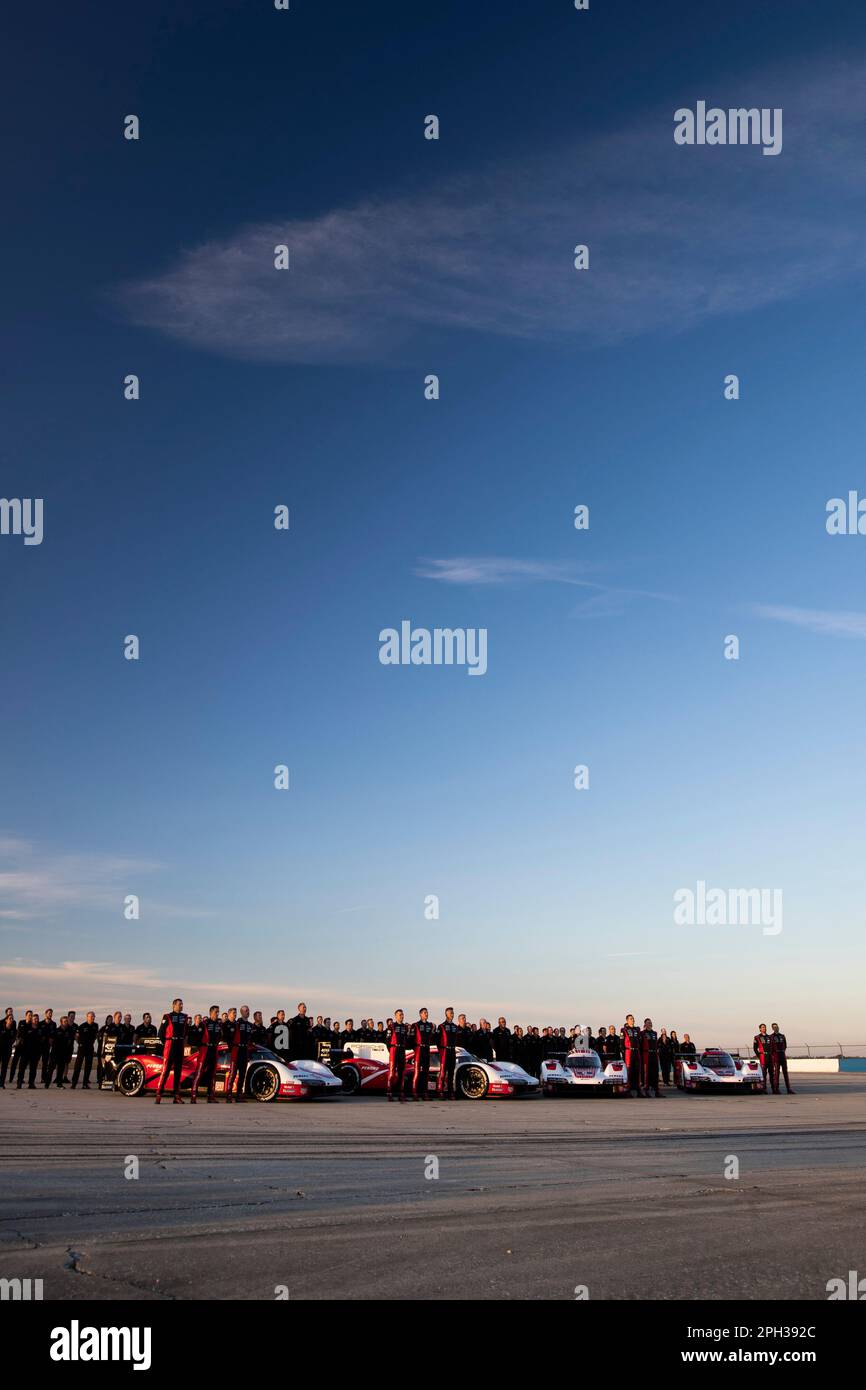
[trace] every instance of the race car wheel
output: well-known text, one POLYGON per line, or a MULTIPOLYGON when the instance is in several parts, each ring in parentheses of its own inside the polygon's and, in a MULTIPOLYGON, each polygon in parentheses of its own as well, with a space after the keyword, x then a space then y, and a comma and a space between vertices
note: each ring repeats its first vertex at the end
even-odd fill
POLYGON ((143 1091, 146 1080, 146 1073, 141 1063, 134 1059, 123 1064, 118 1073, 116 1080, 116 1087, 123 1094, 131 1097, 139 1095, 143 1091))
POLYGON ((489 1079, 482 1067, 468 1066, 460 1069, 457 1078, 457 1093, 464 1098, 472 1100, 479 1100, 485 1098, 489 1089, 489 1079))
POLYGON ((263 1065, 255 1068, 251 1075, 248 1085, 249 1094, 257 1101, 264 1102, 272 1101, 278 1093, 280 1084, 280 1076, 275 1067, 268 1065, 263 1065))
POLYGON ((343 1094, 351 1096, 356 1095, 361 1091, 361 1082, 359 1073, 355 1067, 345 1066, 341 1068, 339 1075, 342 1084, 343 1094))

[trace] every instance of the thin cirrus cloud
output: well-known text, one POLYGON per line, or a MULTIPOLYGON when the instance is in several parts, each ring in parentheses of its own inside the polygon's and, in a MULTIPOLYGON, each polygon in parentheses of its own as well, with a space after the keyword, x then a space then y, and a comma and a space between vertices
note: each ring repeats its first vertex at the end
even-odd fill
POLYGON ((611 586, 581 577, 573 565, 567 563, 517 559, 505 557, 450 557, 421 560, 415 570, 416 576, 455 586, 511 586, 524 584, 551 583, 572 586, 591 591, 584 601, 575 611, 580 617, 599 617, 616 616, 624 611, 629 601, 635 598, 674 602, 673 596, 649 590, 611 586))
POLYGON ((421 560, 415 571, 417 576, 457 585, 473 584, 494 585, 524 582, 554 582, 586 587, 598 587, 590 581, 584 580, 575 573, 574 567, 566 563, 524 560, 501 557, 453 557, 421 560))
MULTIPOLYGON (((141 892, 143 883, 162 867, 158 862, 103 853, 58 853, 45 850, 22 838, 3 834, 0 839, 0 924, 12 929, 20 922, 62 920, 65 911, 83 908, 121 912, 125 895, 141 892)), ((195 920, 213 915, 208 910, 164 902, 151 895, 147 902, 148 914, 153 917, 195 920)))
POLYGON ((761 617, 806 629, 818 634, 866 639, 866 613, 840 610, 818 610, 778 605, 755 605, 753 611, 761 617))
POLYGON ((15 921, 50 916, 74 906, 99 907, 122 904, 123 895, 134 890, 130 885, 158 866, 150 862, 107 854, 57 853, 42 851, 25 839, 4 835, 0 840, 0 895, 3 905, 0 917, 15 921))
POLYGON ((273 978, 267 980, 206 978, 186 976, 179 983, 176 971, 163 975, 156 969, 109 961, 66 960, 50 962, 18 958, 3 966, 3 982, 8 992, 3 1001, 11 1000, 16 1013, 30 1006, 41 1012, 47 1005, 59 1009, 76 1008, 80 1017, 90 1007, 100 1013, 122 1009, 160 1011, 169 1009, 172 998, 180 993, 189 1012, 204 1011, 216 1000, 223 1009, 246 1002, 253 1009, 261 1008, 267 1017, 281 1007, 293 1007, 297 999, 309 999, 312 1011, 330 1012, 333 1017, 357 1016, 371 1007, 384 1014, 394 1006, 390 996, 360 995, 334 990, 333 985, 294 981, 291 994, 273 978))
POLYGON ((285 214, 189 249, 161 272, 119 287, 113 297, 129 320, 189 345, 233 358, 308 363, 349 363, 400 360, 429 346, 435 332, 478 332, 514 339, 604 344, 653 331, 676 332, 712 317, 771 304, 866 270, 866 163, 866 63, 815 62, 806 70, 733 77, 714 93, 683 94, 616 134, 597 135, 433 184, 422 194, 373 197, 302 220, 285 214), (784 105, 784 146, 779 156, 765 159, 758 147, 678 147, 673 142, 673 106, 700 96, 735 105, 784 105), (591 269, 578 274, 571 264, 576 243, 590 245, 591 269), (274 247, 285 243, 290 249, 291 269, 274 270, 274 247))

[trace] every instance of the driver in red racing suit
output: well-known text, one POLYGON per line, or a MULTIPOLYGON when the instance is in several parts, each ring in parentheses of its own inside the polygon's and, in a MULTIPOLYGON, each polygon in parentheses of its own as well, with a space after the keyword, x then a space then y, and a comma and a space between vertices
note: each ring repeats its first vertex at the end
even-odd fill
POLYGON ((159 1030, 159 1036, 164 1045, 162 1070, 160 1076, 155 1103, 159 1104, 170 1072, 173 1072, 173 1104, 183 1104, 179 1094, 181 1073, 184 1054, 184 1049, 189 1027, 189 1016, 182 1011, 183 1001, 178 998, 173 1000, 172 1012, 164 1015, 159 1030))
POLYGON ((753 1051, 761 1066, 763 1074, 763 1090, 766 1094, 768 1088, 768 1081, 772 1087, 771 1061, 772 1041, 767 1031, 767 1025, 763 1022, 759 1027, 759 1032, 753 1037, 753 1051))
POLYGON ((628 1014, 624 1025, 620 1031, 620 1036, 622 1041, 623 1057, 627 1068, 629 1092, 630 1096, 638 1096, 642 1095, 641 1073, 640 1031, 636 1028, 633 1015, 628 1014))
POLYGON ((249 1017, 249 1006, 243 1005, 240 1010, 241 1017, 235 1021, 230 1039, 230 1064, 226 1084, 226 1102, 231 1103, 233 1087, 236 1083, 237 1091, 235 1103, 245 1102, 244 1088, 246 1074, 255 1028, 249 1017))
POLYGON ((199 1084, 207 1084, 207 1103, 215 1103, 215 1089, 218 1049, 223 1036, 223 1029, 219 1014, 219 1005, 211 1005, 207 1019, 203 1021, 202 1027, 203 1037, 199 1048, 191 1095, 191 1103, 196 1103, 199 1084))
POLYGON ((388 1100, 393 1101, 393 1090, 397 1090, 399 1102, 404 1102, 404 1078, 406 1062, 406 1049, 409 1038, 409 1029, 404 1021, 404 1010, 397 1009, 387 1036, 389 1051, 389 1066, 387 1082, 388 1100))

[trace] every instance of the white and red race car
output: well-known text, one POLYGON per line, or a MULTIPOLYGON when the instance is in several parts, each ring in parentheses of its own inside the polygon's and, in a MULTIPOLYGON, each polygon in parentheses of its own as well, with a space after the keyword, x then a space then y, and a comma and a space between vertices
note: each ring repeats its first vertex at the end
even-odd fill
MULTIPOLYGON (((513 1062, 480 1060, 464 1049, 457 1047, 454 1086, 457 1097, 473 1100, 523 1096, 538 1094, 539 1082, 513 1062)), ((351 1042, 340 1064, 339 1071, 345 1094, 386 1093, 389 1062, 389 1052, 386 1044, 375 1042, 351 1042)), ((428 1094, 432 1096, 436 1091, 439 1067, 438 1050, 431 1048, 428 1094)), ((407 1095, 411 1093, 414 1059, 413 1048, 407 1048, 404 1090, 407 1095)))
MULTIPOLYGON (((328 1068, 318 1061, 308 1060, 285 1062, 266 1047, 256 1045, 252 1050, 246 1071, 245 1093, 258 1102, 271 1102, 280 1099, 310 1099, 341 1094, 341 1082, 328 1068)), ((116 1070, 115 1089, 127 1097, 156 1093, 162 1069, 162 1044, 156 1043, 136 1047, 116 1070)), ((229 1048, 221 1043, 217 1055, 214 1089, 217 1096, 224 1097, 230 1062, 229 1048)), ((198 1059, 198 1049, 187 1046, 184 1050, 180 1086, 183 1094, 191 1090, 198 1059)), ((206 1088, 202 1088, 202 1100, 205 1096, 206 1088)))
POLYGON ((561 1060, 554 1058, 544 1060, 541 1065, 541 1088, 545 1095, 574 1095, 584 1093, 598 1095, 620 1095, 628 1093, 628 1075, 626 1065, 621 1061, 610 1061, 605 1066, 596 1051, 588 1049, 577 1049, 561 1060))
POLYGON ((764 1078, 760 1063, 754 1058, 733 1058, 726 1052, 718 1048, 707 1048, 695 1058, 680 1055, 675 1059, 674 1078, 676 1085, 684 1091, 711 1090, 721 1088, 750 1092, 764 1091, 764 1078))

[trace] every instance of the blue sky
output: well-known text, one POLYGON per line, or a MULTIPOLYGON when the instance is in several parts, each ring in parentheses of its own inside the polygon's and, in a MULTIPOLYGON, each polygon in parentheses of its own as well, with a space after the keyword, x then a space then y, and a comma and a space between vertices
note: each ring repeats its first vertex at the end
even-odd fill
POLYGON ((857 4, 796 4, 709 14, 669 5, 545 3, 419 6, 294 3, 286 15, 261 4, 167 5, 87 19, 59 5, 15 17, 3 92, 17 131, 6 232, 6 395, 2 495, 45 498, 43 545, 0 536, 4 756, 0 811, 0 925, 7 999, 21 1006, 164 1008, 178 987, 192 1006, 237 1003, 379 1017, 424 1003, 523 1022, 620 1022, 627 1010, 710 1041, 734 1042, 778 1018, 791 1039, 856 1041, 862 1026, 865 538, 826 535, 826 499, 862 489, 866 15, 857 4), (784 150, 675 147, 672 112, 697 102, 784 108, 784 150), (381 666, 377 634, 407 617, 416 625, 488 628, 488 672, 381 666), (719 888, 782 888, 785 929, 675 927, 671 896, 701 879, 719 888), (277 239, 292 247, 292 269, 282 277, 267 263, 277 239), (571 269, 575 243, 591 245, 590 271, 571 269), (140 894, 141 922, 123 921, 125 894, 140 894), (126 113, 140 114, 141 141, 121 138, 126 113), (123 401, 126 373, 140 374, 142 400, 123 401), (124 634, 140 635, 141 661, 123 660, 124 634), (290 766, 291 790, 273 790, 274 764, 290 766), (590 791, 573 790, 574 764, 589 764, 590 791), (291 507, 290 532, 273 531, 276 504, 291 507), (441 400, 424 401, 426 373, 441 376, 441 400), (741 400, 722 399, 727 373, 740 375, 741 400), (722 659, 727 633, 741 637, 740 661, 722 659), (573 530, 576 504, 590 505, 590 531, 573 530), (441 140, 423 140, 423 118, 440 116, 441 140), (424 921, 425 895, 440 896, 440 921, 424 921))

